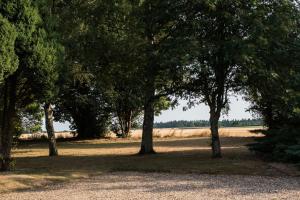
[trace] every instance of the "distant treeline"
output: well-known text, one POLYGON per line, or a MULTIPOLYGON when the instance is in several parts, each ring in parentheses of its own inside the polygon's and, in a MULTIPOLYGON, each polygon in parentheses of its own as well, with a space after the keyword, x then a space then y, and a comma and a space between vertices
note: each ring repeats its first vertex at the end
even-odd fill
MULTIPOLYGON (((187 127, 185 128, 202 127, 209 127, 210 125, 208 120, 202 120, 190 121, 180 120, 180 121, 160 122, 154 124, 154 127, 157 128, 180 128, 187 127)), ((220 127, 237 127, 256 126, 261 126, 264 124, 263 123, 262 119, 243 119, 239 120, 223 120, 219 122, 220 127)))

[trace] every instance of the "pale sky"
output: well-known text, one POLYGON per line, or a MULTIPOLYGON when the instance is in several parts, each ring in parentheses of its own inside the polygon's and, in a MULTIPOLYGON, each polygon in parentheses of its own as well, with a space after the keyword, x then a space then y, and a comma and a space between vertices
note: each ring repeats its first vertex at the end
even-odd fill
MULTIPOLYGON (((174 109, 175 110, 170 109, 166 111, 163 111, 161 115, 155 117, 155 122, 164 122, 176 120, 208 120, 209 118, 209 110, 207 106, 203 104, 197 106, 190 109, 186 111, 183 111, 183 107, 187 106, 186 105, 186 101, 181 100, 183 101, 180 101, 180 105, 174 109)), ((222 119, 242 119, 253 118, 253 117, 250 112, 246 112, 246 110, 249 106, 249 104, 243 100, 241 96, 237 96, 239 97, 231 97, 230 100, 230 110, 228 115, 222 116, 222 119)), ((69 123, 55 123, 54 126, 56 131, 60 131, 69 130, 69 123)))
MULTIPOLYGON (((186 101, 181 100, 183 101, 180 101, 180 105, 174 109, 175 110, 170 109, 166 111, 163 111, 161 115, 156 117, 155 120, 157 122, 164 122, 178 120, 208 120, 209 118, 209 107, 203 104, 198 105, 186 111, 183 111, 183 107, 187 106, 186 105, 186 101)), ((249 103, 243 100, 241 96, 237 96, 239 97, 231 97, 230 100, 230 110, 228 114, 229 115, 224 115, 223 114, 222 119, 244 119, 253 118, 252 114, 248 112, 245 110, 249 107, 249 103)))

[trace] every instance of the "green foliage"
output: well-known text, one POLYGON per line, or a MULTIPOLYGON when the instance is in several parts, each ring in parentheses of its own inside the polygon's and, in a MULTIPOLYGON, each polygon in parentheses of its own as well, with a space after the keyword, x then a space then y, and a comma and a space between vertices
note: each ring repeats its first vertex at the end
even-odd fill
POLYGON ((300 143, 296 144, 298 145, 295 145, 288 147, 285 151, 286 154, 290 161, 291 160, 299 162, 300 160, 300 143))
MULTIPOLYGON (((119 71, 115 69, 120 67, 120 62, 118 58, 118 45, 120 45, 118 34, 119 23, 111 23, 118 18, 119 10, 115 10, 116 15, 108 15, 119 5, 114 1, 85 1, 76 0, 66 3, 59 0, 56 5, 57 12, 59 13, 59 30, 62 35, 62 40, 65 47, 65 68, 61 73, 60 82, 61 88, 58 101, 56 103, 56 119, 61 121, 68 120, 77 131, 80 138, 92 138, 104 136, 107 130, 111 118, 112 108, 116 104, 111 100, 115 95, 114 90, 115 81, 119 81, 119 85, 126 85, 118 75, 114 79, 113 74, 119 71)), ((128 100, 128 93, 126 97, 128 100)))
POLYGON ((252 58, 255 64, 249 66, 244 72, 247 99, 253 104, 250 109, 262 115, 265 125, 270 129, 264 132, 265 136, 257 141, 259 142, 252 145, 251 149, 268 154, 273 160, 285 161, 300 162, 299 151, 299 128, 300 121, 299 108, 300 102, 299 77, 300 73, 299 68, 300 61, 299 57, 300 45, 299 35, 300 35, 299 22, 300 11, 298 6, 292 1, 272 1, 268 8, 260 7, 257 14, 265 13, 266 17, 260 21, 263 26, 259 29, 253 29, 253 42, 256 48, 252 55, 252 58))
POLYGON ((202 1, 197 3, 192 10, 197 14, 191 16, 191 23, 186 26, 193 27, 194 31, 191 37, 192 54, 194 59, 193 63, 186 68, 189 72, 188 80, 191 83, 187 84, 188 89, 188 97, 195 101, 207 104, 210 108, 212 114, 219 118, 221 111, 227 107, 229 102, 228 99, 229 94, 238 90, 241 85, 236 81, 240 71, 243 67, 247 67, 244 62, 244 58, 248 54, 247 39, 250 33, 248 32, 250 26, 248 21, 251 17, 257 4, 253 1, 202 1))
POLYGON ((27 133, 35 133, 43 130, 41 125, 43 120, 44 114, 42 109, 40 105, 36 103, 34 103, 29 105, 28 105, 25 110, 21 113, 20 114, 19 118, 21 119, 21 124, 19 132, 22 133, 26 132, 27 133))
POLYGON ((2 83, 5 78, 16 70, 18 63, 18 59, 14 51, 15 40, 16 40, 17 35, 16 30, 13 24, 11 23, 5 18, 1 15, 0 16, 0 50, 1 54, 0 61, 0 84, 2 83))
MULTIPOLYGON (((29 1, 27 0, 21 2, 19 1, 6 1, 2 0, 0 9, 6 19, 12 23, 16 29, 17 35, 13 51, 17 57, 10 57, 16 61, 19 60, 18 66, 16 67, 15 74, 17 76, 19 84, 17 98, 19 101, 20 107, 26 107, 27 104, 38 99, 42 101, 42 98, 46 98, 53 87, 49 86, 54 83, 57 76, 56 65, 57 67, 59 51, 56 43, 51 38, 45 29, 46 26, 42 18, 40 17, 38 8, 29 1)), ((10 36, 14 37, 14 32, 12 32, 10 36)))
MULTIPOLYGON (((77 129, 77 132, 79 126, 78 121, 86 122, 85 127, 97 127, 90 124, 93 123, 103 124, 103 127, 108 125, 108 121, 112 117, 116 123, 114 127, 118 127, 123 132, 128 132, 130 129, 130 124, 142 114, 144 99, 145 76, 144 72, 145 54, 146 45, 145 37, 141 23, 139 14, 140 4, 137 2, 116 0, 114 1, 85 1, 75 0, 66 4, 63 2, 58 2, 57 6, 59 10, 61 23, 60 29, 66 50, 66 70, 63 71, 63 75, 61 81, 62 89, 60 93, 60 98, 57 104, 57 108, 62 114, 57 116, 57 119, 64 120, 70 120, 77 129), (89 113, 96 113, 89 117, 89 113), (81 113, 85 113, 84 117, 81 113), (77 118, 85 118, 80 120, 77 118)), ((165 108, 167 104, 158 103, 156 108, 165 108)))
POLYGON ((264 153, 267 156, 273 160, 279 161, 290 162, 300 162, 299 150, 300 140, 300 129, 296 127, 290 127, 286 126, 288 127, 283 127, 280 129, 267 130, 263 132, 266 136, 258 139, 257 138, 258 143, 255 143, 250 145, 250 149, 253 150, 264 153))
MULTIPOLYGON (((4 58, 1 62, 1 68, 4 61, 8 66, 1 71, 0 94, 0 119, 1 151, 0 153, 3 157, 0 164, 1 170, 8 170, 11 159, 12 137, 21 130, 22 121, 26 118, 24 114, 29 114, 26 109, 30 107, 30 105, 44 103, 50 96, 53 83, 57 77, 56 70, 58 51, 56 43, 52 38, 46 29, 47 25, 41 15, 35 1, 27 0, 0 0, 1 26, 1 36, 3 31, 3 37, 7 37, 7 33, 11 33, 11 37, 7 41, 3 41, 3 45, 12 44, 13 46, 7 46, 7 51, 3 51, 6 57, 10 51, 10 59, 4 58), (2 31, 9 27, 5 21, 11 24, 12 30, 2 31), (9 59, 14 60, 11 64, 9 59)), ((36 113, 30 113, 33 115, 36 113)))
POLYGON ((61 89, 59 98, 57 102, 56 101, 55 114, 56 120, 62 121, 67 120, 71 122, 72 128, 77 130, 78 136, 80 138, 94 138, 103 137, 107 131, 109 120, 110 122, 110 106, 103 95, 102 91, 89 84, 80 82, 80 84, 78 80, 68 79, 65 76, 64 84, 61 89))

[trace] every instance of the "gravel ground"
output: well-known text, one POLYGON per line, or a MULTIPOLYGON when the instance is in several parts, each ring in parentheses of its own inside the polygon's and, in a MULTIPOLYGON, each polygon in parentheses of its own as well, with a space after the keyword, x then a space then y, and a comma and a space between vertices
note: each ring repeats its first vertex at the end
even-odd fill
POLYGON ((137 199, 135 200, 146 199, 177 199, 218 200, 253 199, 257 200, 261 199, 272 200, 279 199, 300 200, 300 177, 272 177, 250 176, 205 175, 197 175, 193 174, 183 175, 159 173, 145 173, 119 172, 117 173, 111 173, 85 180, 51 186, 46 187, 38 190, 24 191, 1 195, 0 199, 11 200, 47 200, 51 199, 56 200, 75 200, 98 199, 113 199, 120 200, 137 199))

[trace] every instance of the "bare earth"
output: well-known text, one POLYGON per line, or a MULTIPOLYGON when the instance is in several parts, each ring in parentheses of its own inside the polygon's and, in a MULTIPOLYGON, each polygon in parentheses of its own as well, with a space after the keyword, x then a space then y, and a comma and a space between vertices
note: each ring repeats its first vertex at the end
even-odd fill
POLYGON ((13 200, 21 199, 26 200, 32 199, 41 200, 55 199, 60 200, 74 200, 97 199, 114 199, 118 200, 137 199, 176 199, 221 200, 226 199, 230 200, 239 199, 253 199, 257 200, 261 199, 272 200, 279 199, 300 200, 300 177, 274 177, 252 176, 226 175, 198 175, 194 174, 178 175, 166 173, 148 173, 126 172, 114 172, 82 181, 78 180, 72 183, 49 186, 44 189, 23 191, 22 193, 15 192, 8 194, 1 195, 0 199, 13 200))

